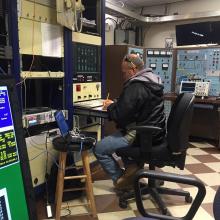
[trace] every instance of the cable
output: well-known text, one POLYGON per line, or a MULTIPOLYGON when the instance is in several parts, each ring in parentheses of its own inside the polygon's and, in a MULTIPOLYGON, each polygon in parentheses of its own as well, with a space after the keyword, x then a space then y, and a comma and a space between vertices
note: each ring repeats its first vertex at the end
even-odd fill
POLYGON ((75 3, 74 8, 74 13, 75 23, 75 27, 77 32, 81 32, 82 30, 82 22, 83 24, 82 20, 83 16, 82 15, 83 8, 82 8, 79 10, 77 10, 76 3, 76 1, 74 1, 74 5, 75 3), (80 20, 79 18, 80 22, 80 27, 78 27, 78 23, 77 20, 78 22, 77 15, 77 11, 80 11, 80 20))
POLYGON ((45 144, 43 143, 39 143, 35 142, 35 141, 30 134, 28 130, 28 128, 26 128, 26 131, 28 135, 28 139, 29 138, 32 145, 34 147, 39 150, 44 150, 44 148, 37 147, 40 146, 45 146, 45 144))
POLYGON ((49 135, 49 131, 48 129, 46 136, 45 144, 46 152, 46 158, 45 173, 45 177, 46 191, 46 199, 47 205, 49 204, 49 200, 48 185, 48 154, 49 156, 48 152, 47 139, 49 135))
POLYGON ((16 83, 16 86, 22 84, 23 84, 27 77, 24 77, 23 80, 19 81, 21 82, 16 83))
POLYGON ((80 152, 79 153, 81 154, 83 147, 83 141, 81 139, 80 148, 80 152))
POLYGON ((47 151, 44 151, 40 153, 36 156, 28 160, 29 162, 34 160, 46 152, 47 151))
POLYGON ((24 87, 24 97, 25 95, 24 100, 24 109, 26 109, 27 105, 27 92, 25 79, 23 83, 24 87))
POLYGON ((106 21, 107 20, 111 20, 115 22, 115 23, 117 27, 118 23, 115 19, 108 17, 104 20, 106 21))
POLYGON ((7 75, 7 74, 0 66, 0 70, 3 75, 7 75))
POLYGON ((63 217, 67 217, 71 215, 72 213, 70 209, 69 203, 67 201, 66 204, 67 202, 67 207, 60 209, 63 210, 69 211, 68 212, 68 214, 61 216, 63 217))

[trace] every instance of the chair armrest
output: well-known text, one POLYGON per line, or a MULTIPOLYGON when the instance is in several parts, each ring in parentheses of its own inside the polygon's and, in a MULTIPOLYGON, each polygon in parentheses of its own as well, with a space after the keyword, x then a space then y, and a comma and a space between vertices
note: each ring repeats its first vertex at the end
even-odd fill
POLYGON ((170 173, 155 171, 148 170, 144 170, 142 169, 136 174, 134 184, 136 201, 137 207, 140 213, 145 217, 149 217, 164 220, 190 220, 194 217, 202 202, 204 198, 206 193, 206 189, 203 183, 199 180, 193 177, 188 177, 170 173), (172 182, 186 184, 194 186, 198 188, 198 191, 194 200, 189 210, 185 216, 180 218, 169 216, 151 213, 147 213, 143 205, 140 186, 139 182, 141 178, 146 178, 155 179, 172 182))
POLYGON ((128 129, 131 130, 135 130, 141 132, 145 132, 149 133, 162 130, 162 128, 154 126, 135 126, 128 129))

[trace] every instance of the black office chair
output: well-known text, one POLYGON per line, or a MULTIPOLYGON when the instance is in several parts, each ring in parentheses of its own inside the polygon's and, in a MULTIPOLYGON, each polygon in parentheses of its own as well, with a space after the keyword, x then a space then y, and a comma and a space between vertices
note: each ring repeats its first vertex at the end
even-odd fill
MULTIPOLYGON (((143 217, 137 217, 127 218, 123 220, 192 220, 200 206, 206 194, 206 190, 205 186, 200 180, 195 178, 196 177, 188 177, 175 174, 168 173, 155 171, 146 170, 142 170, 137 173, 134 181, 134 185, 137 208, 143 217), (143 203, 142 196, 142 190, 140 186, 140 182, 142 178, 145 178, 159 180, 172 182, 186 184, 188 185, 197 187, 198 189, 196 196, 190 208, 184 217, 175 217, 147 212, 146 208, 143 203)), ((218 220, 220 219, 220 189, 216 194, 214 205, 215 211, 216 211, 215 215, 215 219, 218 220)))
MULTIPOLYGON (((162 167, 166 166, 177 167, 183 171, 185 164, 186 151, 188 147, 188 139, 190 127, 193 111, 193 105, 194 95, 185 93, 178 96, 173 105, 167 122, 167 132, 166 137, 162 143, 156 146, 152 146, 152 134, 153 132, 161 130, 161 128, 152 126, 137 126, 131 129, 137 130, 137 136, 139 137, 140 145, 138 146, 132 146, 128 148, 121 148, 116 151, 117 155, 124 157, 129 157, 134 159, 137 163, 141 164, 148 163, 150 170, 155 170, 155 167, 162 167)), ((144 194, 150 194, 156 203, 163 214, 167 214, 167 209, 159 194, 164 194, 184 196, 186 202, 191 203, 192 199, 189 192, 161 187, 155 180, 150 178, 147 187, 144 186, 142 190, 144 194)), ((119 194, 119 203, 120 207, 125 208, 127 207, 127 200, 131 199, 134 195, 134 192, 127 192, 119 194)))

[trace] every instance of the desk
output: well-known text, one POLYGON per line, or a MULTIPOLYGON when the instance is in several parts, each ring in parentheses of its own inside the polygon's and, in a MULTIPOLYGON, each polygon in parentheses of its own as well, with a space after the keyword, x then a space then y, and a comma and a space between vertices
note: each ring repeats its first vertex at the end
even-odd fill
POLYGON ((94 108, 88 107, 74 106, 74 114, 81 115, 91 116, 94 117, 98 117, 107 119, 108 118, 108 114, 107 111, 102 109, 102 107, 96 107, 94 108))
MULTIPOLYGON (((215 97, 208 97, 203 99, 199 98, 196 97, 194 101, 195 105, 194 113, 192 123, 190 134, 192 136, 218 140, 217 141, 217 146, 220 150, 220 100, 215 97)), ((176 99, 177 95, 173 93, 168 93, 164 95, 164 99, 168 101, 173 101, 176 99)))

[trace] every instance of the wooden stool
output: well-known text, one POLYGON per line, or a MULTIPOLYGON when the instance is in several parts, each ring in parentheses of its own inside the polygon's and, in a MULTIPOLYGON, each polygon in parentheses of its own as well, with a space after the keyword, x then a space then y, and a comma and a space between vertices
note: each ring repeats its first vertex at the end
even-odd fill
POLYGON ((60 152, 59 155, 59 166, 57 178, 56 192, 55 199, 55 208, 56 212, 55 217, 56 220, 60 220, 62 201, 64 189, 64 180, 71 179, 85 179, 85 187, 81 188, 69 189, 65 191, 67 191, 86 190, 87 204, 91 210, 91 213, 93 217, 97 217, 96 207, 93 192, 92 182, 91 175, 88 150, 92 148, 94 144, 94 139, 89 139, 89 138, 81 140, 78 138, 75 142, 71 141, 71 143, 67 143, 62 137, 58 137, 53 140, 53 145, 56 150, 60 152), (76 151, 81 152, 81 153, 84 175, 72 176, 66 176, 65 178, 66 161, 67 153, 69 152, 73 152, 76 151))

